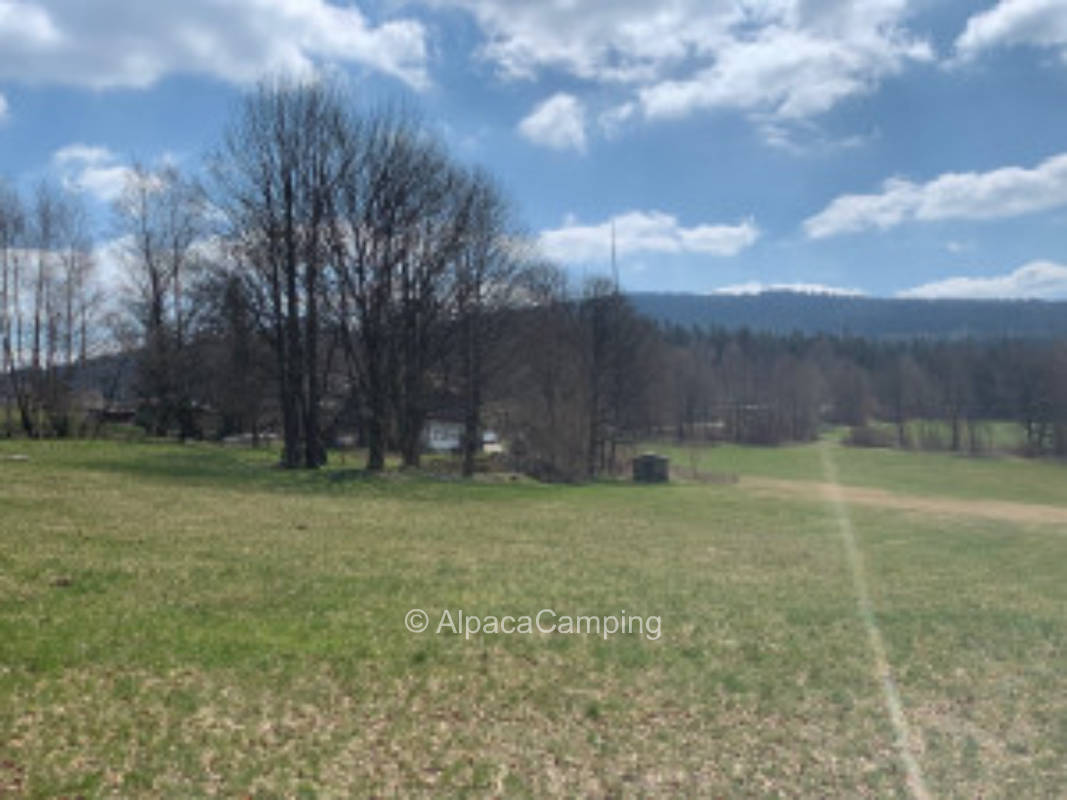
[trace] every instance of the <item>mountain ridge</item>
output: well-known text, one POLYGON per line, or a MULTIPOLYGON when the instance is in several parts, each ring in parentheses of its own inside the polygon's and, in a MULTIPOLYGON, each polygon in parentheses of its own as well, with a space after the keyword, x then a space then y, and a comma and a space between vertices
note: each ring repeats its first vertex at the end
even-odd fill
POLYGON ((1043 339, 1067 337, 1067 301, 1027 299, 938 299, 892 298, 776 290, 744 295, 665 292, 632 292, 627 295, 639 313, 660 323, 685 327, 740 329, 787 335, 792 333, 858 336, 880 339, 910 339, 921 338, 962 339, 1020 338, 1043 339))

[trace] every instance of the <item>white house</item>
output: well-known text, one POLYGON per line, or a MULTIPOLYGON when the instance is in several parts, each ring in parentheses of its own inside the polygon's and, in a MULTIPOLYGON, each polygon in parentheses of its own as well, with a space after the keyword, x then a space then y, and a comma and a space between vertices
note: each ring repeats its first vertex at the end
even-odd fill
MULTIPOLYGON (((432 416, 427 419, 423 430, 422 439, 424 448, 431 452, 458 452, 462 445, 464 426, 463 422, 451 417, 441 416, 432 416)), ((490 430, 484 430, 482 437, 482 451, 489 453, 498 453, 503 451, 503 447, 496 433, 490 430)))
POLYGON ((428 418, 423 430, 423 444, 426 449, 433 452, 451 452, 459 450, 461 445, 464 427, 463 423, 448 418, 428 418))

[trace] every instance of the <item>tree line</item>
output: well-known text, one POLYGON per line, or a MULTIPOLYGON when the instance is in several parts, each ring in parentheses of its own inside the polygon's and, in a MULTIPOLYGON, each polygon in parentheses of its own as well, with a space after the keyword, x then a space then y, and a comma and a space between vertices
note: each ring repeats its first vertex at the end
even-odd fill
POLYGON ((92 237, 85 210, 78 197, 49 182, 41 182, 30 199, 25 202, 11 186, 0 180, 0 366, 7 385, 3 429, 9 436, 16 429, 29 436, 47 435, 64 436, 75 434, 69 382, 74 369, 88 360, 95 331, 95 319, 103 299, 93 279, 92 237))
POLYGON ((450 392, 462 399, 470 450, 464 461, 470 470, 482 420, 482 388, 487 365, 483 350, 496 310, 511 303, 527 248, 502 193, 486 173, 458 163, 414 117, 396 111, 356 112, 330 85, 273 83, 248 96, 209 163, 210 191, 188 184, 178 176, 157 173, 140 176, 119 209, 132 245, 130 272, 138 277, 136 328, 141 344, 140 393, 154 407, 157 428, 178 424, 182 436, 195 434, 194 402, 213 395, 234 431, 257 423, 268 386, 273 393, 284 466, 315 468, 325 463, 329 433, 344 424, 357 429, 368 450, 368 469, 382 469, 388 449, 398 450, 405 466, 419 465, 423 426, 438 397, 450 392), (213 373, 189 365, 215 364, 217 377, 194 392, 191 379, 213 373), (445 383, 445 363, 451 356, 456 364, 445 383))
POLYGON ((68 435, 74 432, 60 418, 72 404, 75 361, 86 362, 88 331, 101 332, 101 352, 135 354, 132 387, 139 425, 152 434, 188 437, 281 433, 283 466, 314 468, 326 462, 327 446, 343 432, 354 433, 367 450, 367 469, 383 469, 387 452, 398 452, 405 467, 419 465, 426 417, 444 407, 463 422, 463 471, 472 472, 490 407, 495 427, 521 426, 514 436, 532 469, 554 476, 591 475, 604 468, 627 421, 623 399, 635 392, 636 331, 649 340, 651 327, 639 320, 613 284, 597 280, 572 288, 561 270, 543 261, 520 227, 507 198, 487 172, 458 162, 418 118, 398 110, 359 111, 328 83, 265 83, 244 99, 199 181, 171 166, 134 165, 112 211, 113 251, 122 266, 121 300, 107 315, 91 289, 92 242, 83 236, 77 194, 43 187, 34 206, 5 188, 0 214, 1 309, 10 436, 16 407, 24 435, 68 435))
POLYGON ((443 411, 461 424, 462 471, 475 471, 484 431, 490 427, 508 439, 511 465, 550 480, 584 480, 617 469, 636 442, 649 437, 712 438, 762 444, 813 439, 824 422, 851 425, 854 442, 933 446, 935 427, 917 441, 911 420, 938 421, 949 434, 939 447, 978 449, 984 420, 1017 419, 1024 427, 1028 452, 1067 452, 1067 350, 1063 343, 1016 340, 991 342, 928 340, 888 343, 857 337, 759 334, 655 323, 640 315, 612 279, 596 278, 577 285, 539 254, 492 175, 457 160, 416 116, 393 109, 362 110, 327 83, 297 84, 280 81, 264 84, 244 98, 198 180, 171 165, 134 165, 112 211, 113 248, 123 272, 120 302, 107 307, 93 278, 92 240, 77 195, 44 183, 29 200, 0 187, 0 312, 7 435, 62 436, 87 432, 74 392, 96 353, 115 366, 104 405, 118 397, 122 365, 133 359, 129 385, 138 424, 153 435, 187 437, 278 436, 285 468, 319 468, 332 444, 353 439, 366 449, 368 470, 381 470, 391 452, 407 467, 419 466, 427 420, 443 411))
POLYGON ((1067 455, 1067 341, 1034 339, 915 339, 893 342, 859 337, 794 334, 790 336, 674 326, 662 327, 674 366, 671 392, 675 433, 680 438, 697 436, 709 425, 717 426, 717 435, 739 442, 770 444, 814 438, 822 422, 851 426, 853 443, 980 452, 989 449, 990 421, 1015 421, 1022 427, 1025 453, 1067 455), (889 430, 870 426, 876 420, 887 424, 889 430))

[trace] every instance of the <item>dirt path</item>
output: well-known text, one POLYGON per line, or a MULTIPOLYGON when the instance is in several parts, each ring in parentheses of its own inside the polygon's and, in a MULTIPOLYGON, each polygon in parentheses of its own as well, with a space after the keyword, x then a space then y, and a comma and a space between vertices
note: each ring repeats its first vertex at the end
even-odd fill
POLYGON ((969 516, 993 520, 1025 524, 1063 525, 1067 533, 1067 507, 1062 507, 994 500, 969 500, 957 498, 899 494, 875 488, 843 486, 836 487, 832 484, 815 481, 789 480, 750 476, 743 476, 740 481, 740 487, 753 493, 782 498, 817 499, 825 501, 836 490, 845 502, 856 505, 901 510, 934 515, 969 516))

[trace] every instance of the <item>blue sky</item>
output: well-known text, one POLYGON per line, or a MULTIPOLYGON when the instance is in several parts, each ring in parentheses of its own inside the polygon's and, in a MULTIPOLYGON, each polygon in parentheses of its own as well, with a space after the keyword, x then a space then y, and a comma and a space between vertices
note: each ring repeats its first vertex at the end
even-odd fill
POLYGON ((79 188, 95 211, 101 239, 108 239, 107 209, 134 158, 150 163, 169 158, 194 171, 218 139, 241 92, 267 73, 332 71, 368 104, 399 99, 420 110, 462 159, 490 167, 510 193, 522 221, 547 254, 578 276, 607 270, 613 220, 622 282, 633 290, 742 291, 785 285, 857 291, 877 295, 1067 297, 1067 0, 664 0, 427 0, 423 2, 295 0, 194 0, 159 4, 133 0, 0 0, 0 172, 26 188, 48 176, 79 188))

